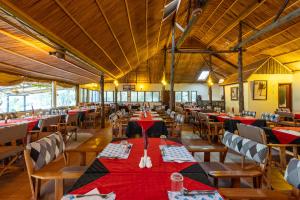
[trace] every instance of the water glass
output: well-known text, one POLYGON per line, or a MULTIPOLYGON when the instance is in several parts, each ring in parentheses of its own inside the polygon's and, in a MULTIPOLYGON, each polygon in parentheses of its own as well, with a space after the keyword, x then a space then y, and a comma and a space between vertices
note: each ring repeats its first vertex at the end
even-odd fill
POLYGON ((170 177, 171 181, 171 191, 174 192, 182 192, 184 188, 183 187, 183 179, 184 179, 182 175, 180 173, 174 172, 176 173, 172 173, 170 177))
POLYGON ((160 146, 164 146, 167 145, 166 140, 167 139, 166 135, 161 135, 160 138, 160 146))

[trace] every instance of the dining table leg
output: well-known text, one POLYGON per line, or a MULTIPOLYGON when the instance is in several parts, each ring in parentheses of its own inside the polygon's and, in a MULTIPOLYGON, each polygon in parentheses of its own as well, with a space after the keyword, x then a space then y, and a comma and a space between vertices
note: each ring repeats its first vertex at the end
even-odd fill
POLYGON ((286 148, 287 147, 283 146, 279 148, 280 158, 280 166, 282 171, 284 171, 286 167, 286 148))

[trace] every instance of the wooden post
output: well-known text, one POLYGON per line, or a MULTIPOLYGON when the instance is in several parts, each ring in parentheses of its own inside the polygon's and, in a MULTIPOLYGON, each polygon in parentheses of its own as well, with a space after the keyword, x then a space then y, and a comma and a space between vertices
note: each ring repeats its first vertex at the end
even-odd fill
POLYGON ((80 89, 79 85, 76 85, 75 91, 76 99, 76 106, 78 106, 80 102, 80 89))
MULTIPOLYGON (((207 83, 208 87, 209 104, 211 106, 212 108, 212 85, 211 83, 207 83)), ((209 68, 210 72, 209 74, 209 78, 212 82, 212 56, 210 53, 209 58, 209 68)))
MULTIPOLYGON (((239 99, 239 112, 241 113, 244 109, 244 98, 243 93, 244 95, 243 82, 243 52, 242 48, 244 47, 241 47, 237 50, 239 50, 238 57, 238 73, 239 91, 238 97, 239 99)), ((238 42, 241 43, 242 41, 242 23, 240 20, 239 27, 239 33, 238 42)))
POLYGON ((105 128, 105 113, 104 98, 104 76, 102 73, 100 76, 100 83, 101 99, 101 128, 105 128))
POLYGON ((172 31, 172 48, 171 52, 172 52, 171 56, 171 60, 170 75, 170 97, 169 108, 172 110, 174 110, 175 106, 174 101, 174 74, 175 68, 174 70, 175 66, 175 27, 173 22, 172 31))
POLYGON ((52 81, 52 107, 55 108, 57 107, 57 85, 56 81, 52 81))
POLYGON ((115 86, 115 93, 114 100, 116 112, 118 109, 118 100, 117 96, 118 92, 118 86, 115 86))

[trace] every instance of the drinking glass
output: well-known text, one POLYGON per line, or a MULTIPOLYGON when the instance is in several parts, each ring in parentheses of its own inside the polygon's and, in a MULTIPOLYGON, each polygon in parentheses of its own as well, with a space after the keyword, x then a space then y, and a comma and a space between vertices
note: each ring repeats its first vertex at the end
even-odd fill
POLYGON ((160 146, 164 146, 168 144, 166 144, 166 139, 167 139, 166 135, 161 135, 160 138, 160 146))
POLYGON ((176 173, 172 173, 170 177, 171 181, 171 191, 174 192, 182 192, 184 188, 183 187, 183 179, 184 179, 182 175, 180 173, 174 172, 176 173))

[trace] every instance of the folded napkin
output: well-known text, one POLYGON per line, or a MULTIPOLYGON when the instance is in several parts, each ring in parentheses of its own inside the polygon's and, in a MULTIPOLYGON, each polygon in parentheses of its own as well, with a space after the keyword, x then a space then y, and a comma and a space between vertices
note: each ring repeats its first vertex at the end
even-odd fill
POLYGON ((109 143, 105 148, 97 157, 98 158, 102 157, 106 158, 110 158, 127 159, 129 157, 133 144, 129 144, 125 145, 121 144, 109 143))
POLYGON ((152 118, 152 120, 159 121, 163 121, 163 119, 159 117, 154 117, 156 118, 152 118))
POLYGON ((300 132, 292 130, 281 129, 277 129, 277 131, 289 134, 294 135, 300 137, 300 132))
POLYGON ((192 195, 193 191, 188 195, 183 195, 182 193, 178 192, 174 192, 168 191, 168 196, 169 200, 223 200, 222 196, 216 191, 216 192, 208 193, 204 192, 202 194, 200 190, 198 193, 198 191, 193 194, 192 195))
POLYGON ((163 161, 168 162, 196 162, 194 158, 188 150, 183 146, 175 146, 161 145, 160 148, 162 153, 163 161))
POLYGON ((96 188, 83 195, 73 195, 71 194, 63 196, 64 197, 60 200, 115 200, 116 198, 116 194, 112 192, 113 193, 106 194, 108 195, 101 194, 103 196, 100 196, 100 194, 99 190, 96 188))

